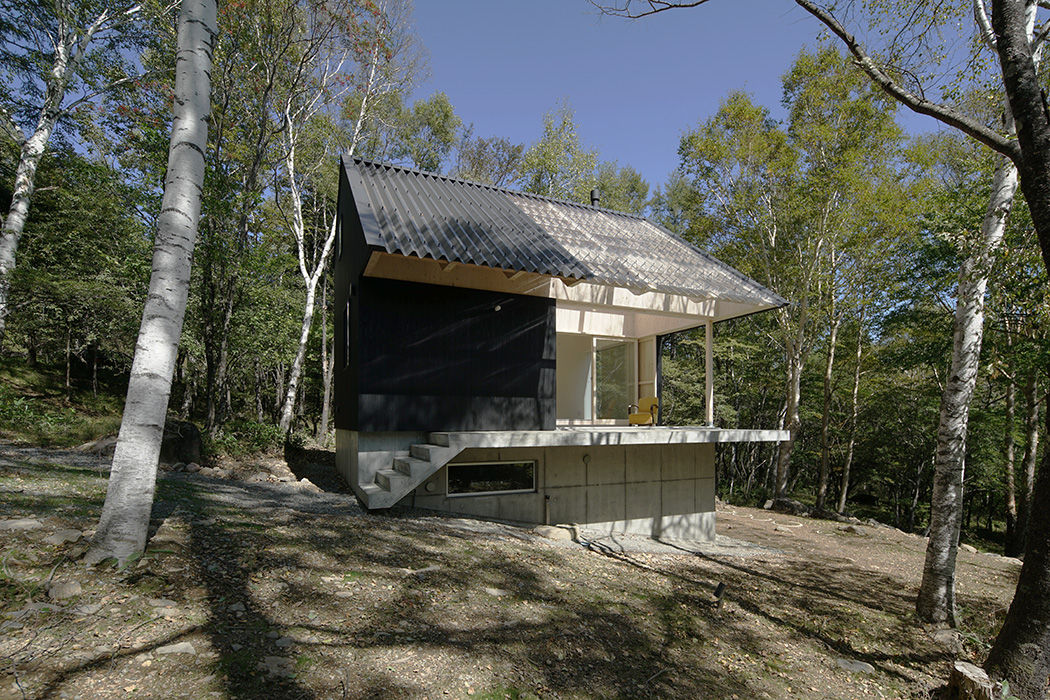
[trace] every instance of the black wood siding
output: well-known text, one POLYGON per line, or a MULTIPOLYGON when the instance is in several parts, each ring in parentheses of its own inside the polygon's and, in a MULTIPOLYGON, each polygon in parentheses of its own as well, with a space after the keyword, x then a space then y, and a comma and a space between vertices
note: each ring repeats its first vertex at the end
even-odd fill
POLYGON ((554 429, 555 418, 555 305, 551 299, 362 277, 351 310, 358 332, 351 354, 357 356, 358 386, 356 431, 423 430, 554 429))

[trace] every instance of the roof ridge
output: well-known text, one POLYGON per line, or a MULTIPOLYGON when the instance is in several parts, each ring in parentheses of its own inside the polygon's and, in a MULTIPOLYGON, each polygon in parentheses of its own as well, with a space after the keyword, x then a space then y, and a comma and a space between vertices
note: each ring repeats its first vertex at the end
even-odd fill
POLYGON ((590 205, 579 202, 536 194, 493 185, 402 165, 374 161, 357 156, 350 157, 357 164, 362 164, 374 167, 388 168, 456 183, 471 185, 488 190, 576 207, 587 210, 612 214, 628 218, 649 221, 649 219, 643 215, 590 205))

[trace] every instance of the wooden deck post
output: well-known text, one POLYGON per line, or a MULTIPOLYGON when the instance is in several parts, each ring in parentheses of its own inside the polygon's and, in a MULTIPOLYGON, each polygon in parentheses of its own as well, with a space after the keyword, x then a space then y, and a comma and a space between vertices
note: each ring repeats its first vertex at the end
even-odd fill
POLYGON ((713 323, 710 319, 705 322, 705 411, 706 423, 709 427, 714 425, 713 386, 713 323))

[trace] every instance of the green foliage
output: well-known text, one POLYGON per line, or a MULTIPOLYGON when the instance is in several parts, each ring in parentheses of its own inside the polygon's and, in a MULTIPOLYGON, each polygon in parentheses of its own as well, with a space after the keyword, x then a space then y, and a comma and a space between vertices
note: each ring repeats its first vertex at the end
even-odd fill
POLYGON ((278 426, 271 423, 264 423, 242 418, 235 418, 228 422, 213 436, 206 438, 205 449, 208 454, 221 454, 233 456, 244 456, 277 449, 283 444, 284 438, 278 426))
POLYGON ((61 376, 52 372, 29 368, 23 362, 9 361, 0 373, 0 436, 16 442, 57 447, 72 447, 115 433, 119 430, 123 396, 107 391, 96 396, 89 391, 76 393, 68 400, 63 389, 61 376))
POLYGON ((543 133, 540 139, 526 150, 520 168, 520 179, 524 191, 555 198, 589 202, 589 191, 597 161, 597 152, 584 148, 576 126, 573 111, 566 103, 560 108, 545 115, 543 121, 543 133))
POLYGON ((456 143, 462 120, 456 115, 446 93, 438 92, 426 99, 416 101, 409 110, 400 115, 401 124, 391 153, 395 159, 409 161, 415 168, 426 171, 440 172, 453 147, 456 143))
POLYGON ((457 150, 457 163, 452 173, 455 177, 481 183, 502 187, 518 179, 520 166, 524 153, 524 146, 501 137, 492 137, 486 138, 474 137, 467 131, 457 150))

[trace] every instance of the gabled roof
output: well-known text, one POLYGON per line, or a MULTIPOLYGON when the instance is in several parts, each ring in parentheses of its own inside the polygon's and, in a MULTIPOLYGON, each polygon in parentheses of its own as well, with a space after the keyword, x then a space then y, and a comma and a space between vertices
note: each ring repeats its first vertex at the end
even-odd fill
POLYGON ((390 253, 582 280, 640 291, 668 292, 699 299, 722 299, 763 308, 773 308, 786 304, 784 298, 641 216, 489 186, 397 166, 343 158, 343 163, 368 247, 390 253))

